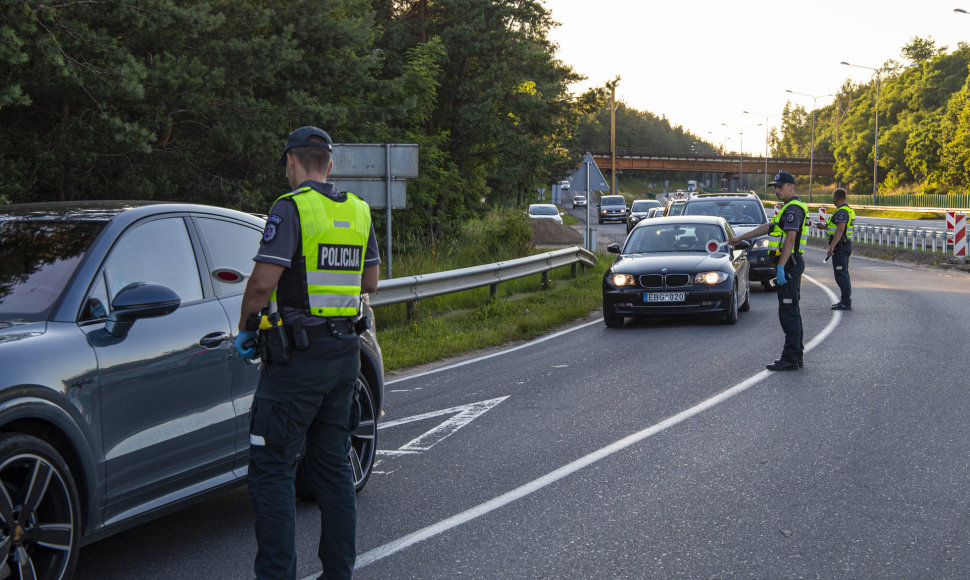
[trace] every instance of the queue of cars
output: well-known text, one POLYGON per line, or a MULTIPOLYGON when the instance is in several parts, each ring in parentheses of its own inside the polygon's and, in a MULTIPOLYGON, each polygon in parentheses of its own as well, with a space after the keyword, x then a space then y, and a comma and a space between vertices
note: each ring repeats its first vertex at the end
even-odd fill
POLYGON ((628 236, 624 243, 609 245, 608 251, 619 254, 603 279, 604 322, 611 327, 621 326, 626 317, 641 318, 688 315, 709 315, 730 323, 737 322, 737 312, 749 309, 750 281, 760 282, 765 290, 772 290, 770 282, 775 277, 775 268, 769 252, 769 238, 766 234, 728 249, 725 242, 730 237, 745 233, 769 221, 760 197, 752 193, 692 193, 683 197, 673 196, 664 206, 651 208, 634 222, 633 211, 639 202, 635 200, 627 226, 628 236))
MULTIPOLYGON (((265 224, 264 218, 232 210, 192 204, 157 204, 122 201, 0 205, 0 402, 0 578, 70 578, 82 545, 246 482, 249 446, 249 411, 261 370, 238 355, 233 345, 243 293, 265 224)), ((361 334, 361 368, 356 387, 362 415, 349 455, 358 491, 371 475, 376 453, 377 424, 384 395, 383 358, 373 330, 361 334)), ((311 487, 302 469, 297 465, 297 494, 304 498, 311 487)), ((373 316, 365 300, 363 313, 373 316)))

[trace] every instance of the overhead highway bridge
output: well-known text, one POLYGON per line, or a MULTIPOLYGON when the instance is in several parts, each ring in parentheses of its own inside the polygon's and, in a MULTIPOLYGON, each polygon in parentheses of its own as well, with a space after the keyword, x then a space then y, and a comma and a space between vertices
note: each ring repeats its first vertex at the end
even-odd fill
MULTIPOLYGON (((733 176, 743 174, 762 174, 766 172, 771 175, 783 170, 795 175, 809 175, 811 165, 811 173, 816 176, 834 176, 834 159, 817 159, 813 161, 809 158, 768 157, 767 162, 764 157, 733 155, 688 154, 663 152, 639 152, 628 150, 617 150, 615 170, 627 171, 715 172, 733 176)), ((594 152, 592 156, 599 169, 603 171, 613 168, 610 153, 594 152)))

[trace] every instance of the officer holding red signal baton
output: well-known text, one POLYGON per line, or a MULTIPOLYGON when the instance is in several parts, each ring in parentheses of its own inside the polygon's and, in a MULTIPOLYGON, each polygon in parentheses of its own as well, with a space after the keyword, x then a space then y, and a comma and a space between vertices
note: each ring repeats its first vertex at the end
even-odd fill
POLYGON ((791 174, 781 171, 775 175, 771 184, 777 197, 784 205, 771 221, 743 234, 730 238, 727 243, 733 246, 742 240, 769 234, 769 250, 773 252, 773 260, 776 265, 776 278, 780 325, 785 334, 785 340, 781 358, 765 366, 770 371, 794 371, 803 366, 803 356, 804 352, 802 322, 799 303, 800 297, 800 281, 805 266, 803 256, 808 239, 809 224, 807 207, 798 197, 795 190, 795 180, 791 174))

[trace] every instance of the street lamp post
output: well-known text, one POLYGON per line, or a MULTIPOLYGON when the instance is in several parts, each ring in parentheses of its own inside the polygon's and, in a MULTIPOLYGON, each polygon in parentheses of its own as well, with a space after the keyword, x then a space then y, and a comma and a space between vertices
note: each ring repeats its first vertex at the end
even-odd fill
POLYGON ((879 127, 878 123, 879 113, 879 98, 881 81, 879 69, 866 66, 853 64, 843 61, 840 64, 847 66, 861 68, 874 71, 877 83, 875 115, 875 137, 874 142, 873 193, 873 204, 877 206, 878 184, 877 178, 878 174, 878 133, 879 127))
POLYGON ((763 114, 750 112, 745 110, 743 113, 751 115, 762 116, 765 118, 765 158, 764 181, 764 198, 767 199, 767 186, 768 166, 769 144, 769 125, 768 118, 774 116, 779 116, 779 114, 765 115, 763 114))
POLYGON ((763 124, 759 123, 754 125, 739 126, 729 125, 722 122, 721 125, 731 128, 735 128, 739 130, 739 185, 743 190, 743 129, 748 128, 761 126, 763 124))
POLYGON ((789 89, 785 89, 787 93, 813 98, 812 121, 812 132, 810 156, 810 176, 809 199, 810 204, 812 201, 813 175, 814 150, 817 112, 817 98, 835 96, 834 94, 820 95, 814 95, 793 91, 789 89))

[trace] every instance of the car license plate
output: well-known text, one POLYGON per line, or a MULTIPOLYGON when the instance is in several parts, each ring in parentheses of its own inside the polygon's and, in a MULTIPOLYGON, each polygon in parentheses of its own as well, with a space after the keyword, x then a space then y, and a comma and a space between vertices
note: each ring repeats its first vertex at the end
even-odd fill
POLYGON ((682 293, 644 293, 644 302, 681 302, 685 301, 685 293, 681 292, 682 293))

